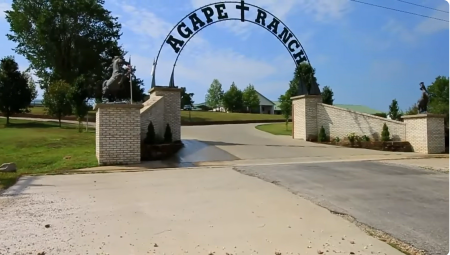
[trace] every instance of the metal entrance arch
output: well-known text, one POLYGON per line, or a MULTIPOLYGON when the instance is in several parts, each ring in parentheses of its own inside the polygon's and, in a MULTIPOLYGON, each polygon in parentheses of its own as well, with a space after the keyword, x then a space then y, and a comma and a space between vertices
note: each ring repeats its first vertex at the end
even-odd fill
POLYGON ((176 54, 176 58, 174 62, 170 80, 169 87, 175 87, 174 82, 174 71, 179 57, 182 51, 189 41, 199 32, 203 29, 213 24, 230 20, 239 20, 242 22, 249 22, 264 28, 277 38, 283 44, 290 54, 296 66, 304 62, 310 63, 306 53, 300 42, 291 30, 287 26, 287 25, 270 12, 258 6, 247 3, 243 1, 224 1, 208 4, 196 9, 185 16, 175 25, 166 37, 159 50, 153 64, 151 88, 156 87, 155 78, 155 72, 159 57, 163 48, 166 44, 170 45, 176 54), (234 17, 230 17, 227 12, 227 4, 238 4, 234 7, 241 12, 240 18, 234 17), (258 14, 250 19, 246 18, 246 13, 253 7, 258 14), (201 18, 196 13, 200 11, 204 14, 201 18), (185 20, 191 21, 189 27, 185 22, 185 20))

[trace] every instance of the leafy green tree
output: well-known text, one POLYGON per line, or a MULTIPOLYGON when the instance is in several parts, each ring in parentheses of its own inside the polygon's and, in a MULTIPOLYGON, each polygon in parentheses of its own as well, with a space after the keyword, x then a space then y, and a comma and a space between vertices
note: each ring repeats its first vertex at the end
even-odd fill
POLYGON ((61 121, 62 117, 72 114, 72 107, 68 91, 72 90, 69 84, 62 80, 58 80, 50 84, 46 90, 43 97, 43 103, 46 108, 47 113, 52 116, 57 117, 59 122, 59 126, 61 127, 61 121))
POLYGON ((234 82, 233 82, 229 89, 225 94, 224 92, 223 101, 224 108, 232 112, 237 112, 242 111, 243 107, 243 95, 242 91, 238 89, 234 82))
POLYGON ((427 89, 431 96, 429 106, 428 112, 432 113, 441 114, 446 114, 445 122, 448 127, 449 115, 449 78, 444 76, 438 76, 435 80, 427 89))
POLYGON ((33 99, 36 95, 35 87, 34 89, 33 86, 35 84, 30 85, 26 75, 25 75, 19 71, 19 68, 13 57, 6 57, 0 60, 0 111, 6 116, 7 120, 7 125, 11 124, 10 123, 10 116, 16 113, 20 113, 25 111, 30 104, 33 99))
POLYGON ((289 85, 289 89, 285 92, 285 94, 280 96, 279 98, 280 104, 280 109, 284 118, 285 118, 286 122, 286 131, 288 128, 288 124, 290 116, 291 118, 292 112, 292 102, 291 97, 297 96, 298 84, 294 79, 293 81, 291 81, 289 85))
POLYGON ((334 97, 334 94, 331 88, 327 86, 324 86, 322 92, 322 103, 330 105, 333 105, 334 100, 333 95, 334 97))
POLYGON ((417 104, 414 104, 405 111, 405 115, 414 115, 418 114, 418 108, 417 104))
POLYGON ((222 84, 216 79, 214 79, 209 89, 208 90, 206 97, 205 96, 206 105, 214 109, 215 108, 222 106, 222 102, 224 94, 224 92, 222 88, 222 84))
POLYGON ((192 98, 194 95, 194 93, 187 93, 185 87, 181 87, 181 104, 180 106, 182 110, 186 105, 187 105, 191 107, 193 106, 194 102, 192 98))
POLYGON ((84 80, 82 89, 87 91, 77 96, 79 105, 87 99, 80 95, 88 94, 91 98, 104 77, 104 67, 111 64, 112 57, 119 54, 122 50, 117 43, 121 35, 120 31, 121 26, 108 10, 104 8, 104 0, 83 0, 77 1, 55 0, 13 0, 10 10, 6 11, 6 19, 10 26, 10 32, 6 37, 17 44, 15 51, 26 58, 30 63, 31 69, 36 71, 36 75, 40 78, 39 82, 42 88, 49 86, 53 81, 64 80, 71 86, 80 83, 76 81, 80 76, 84 80))
POLYGON ((260 103, 259 97, 257 92, 252 84, 250 84, 244 89, 242 97, 243 101, 243 105, 249 112, 254 109, 258 107, 259 107, 260 103))
POLYGON ((36 84, 29 69, 23 72, 22 73, 22 74, 27 81, 28 82, 28 86, 30 90, 31 94, 31 101, 35 100, 38 94, 37 87, 36 89, 36 84))
POLYGON ((388 114, 392 120, 400 120, 402 115, 399 109, 397 100, 395 99, 393 99, 392 102, 389 107, 389 111, 388 114))
POLYGON ((302 83, 306 85, 306 87, 308 94, 310 94, 313 83, 317 84, 317 80, 315 76, 315 69, 309 64, 305 62, 304 62, 302 63, 296 67, 293 80, 297 83, 301 81, 302 83))

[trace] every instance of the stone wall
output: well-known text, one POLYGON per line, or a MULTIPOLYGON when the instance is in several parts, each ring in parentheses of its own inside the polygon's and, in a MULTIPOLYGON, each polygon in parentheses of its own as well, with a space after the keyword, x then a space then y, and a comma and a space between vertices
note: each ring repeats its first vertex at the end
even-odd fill
POLYGON ((163 137, 166 125, 169 124, 171 128, 173 141, 180 140, 181 138, 181 99, 181 89, 176 88, 160 87, 155 87, 150 90, 150 97, 149 102, 153 98, 161 97, 162 99, 161 103, 157 102, 158 106, 153 106, 158 109, 153 117, 158 124, 162 123, 163 128, 161 131, 158 126, 158 132, 155 125, 155 131, 156 135, 163 137), (161 111, 158 107, 162 107, 162 114, 159 114, 161 111))
POLYGON ((322 101, 321 96, 304 96, 292 97, 292 112, 293 110, 292 118, 293 124, 296 128, 293 128, 293 139, 301 139, 308 140, 314 138, 317 134, 318 127, 317 126, 317 104, 322 101))
POLYGON ((96 116, 96 154, 99 165, 109 165, 132 164, 140 163, 140 109, 143 107, 142 104, 98 104, 94 107, 97 111, 96 116))
POLYGON ((155 129, 155 134, 158 136, 163 137, 165 127, 164 122, 164 97, 160 96, 153 95, 151 95, 149 100, 144 103, 144 107, 140 110, 141 126, 141 140, 145 139, 149 124, 151 121, 155 129))
POLYGON ((366 135, 370 137, 374 140, 380 139, 382 130, 384 123, 388 126, 391 137, 394 141, 404 141, 406 138, 405 123, 368 114, 361 113, 338 107, 321 103, 317 103, 317 126, 319 130, 322 125, 331 138, 338 137, 342 139, 352 132, 359 136, 366 135))
POLYGON ((406 125, 406 140, 410 142, 415 152, 428 153, 428 154, 441 153, 445 152, 445 132, 444 115, 432 114, 419 114, 417 115, 411 115, 403 116, 404 122, 406 125))

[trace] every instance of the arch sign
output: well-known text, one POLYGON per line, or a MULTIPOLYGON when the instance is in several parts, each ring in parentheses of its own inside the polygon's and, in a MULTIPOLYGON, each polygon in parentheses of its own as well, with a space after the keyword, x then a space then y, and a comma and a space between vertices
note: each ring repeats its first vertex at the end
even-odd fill
POLYGON ((157 63, 159 56, 164 45, 169 45, 173 51, 177 56, 174 65, 175 66, 181 52, 192 37, 204 28, 215 23, 231 20, 239 20, 242 22, 249 22, 260 26, 271 32, 286 48, 291 55, 296 65, 298 65, 303 62, 310 62, 300 42, 290 29, 279 19, 267 10, 252 4, 246 3, 243 1, 225 1, 208 4, 193 11, 184 17, 181 21, 177 23, 166 38, 159 51, 155 63, 157 63), (231 17, 231 12, 240 13, 240 17, 231 17))

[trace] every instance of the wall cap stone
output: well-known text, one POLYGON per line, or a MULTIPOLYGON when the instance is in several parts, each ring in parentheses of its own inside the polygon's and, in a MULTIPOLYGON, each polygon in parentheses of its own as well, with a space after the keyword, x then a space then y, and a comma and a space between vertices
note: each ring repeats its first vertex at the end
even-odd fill
POLYGON ((94 110, 108 108, 130 108, 141 109, 143 106, 143 104, 107 104, 99 103, 101 104, 97 104, 94 106, 94 110))
POLYGON ((443 114, 438 114, 426 113, 424 114, 408 115, 406 115, 402 116, 402 119, 411 119, 428 118, 445 118, 445 115, 443 114))
POLYGON ((299 95, 301 96, 296 96, 289 98, 292 100, 297 100, 305 98, 322 98, 322 96, 320 95, 299 95))
POLYGON ((181 89, 179 88, 163 87, 154 87, 149 90, 149 93, 152 93, 156 91, 168 91, 177 92, 181 92, 181 89))

